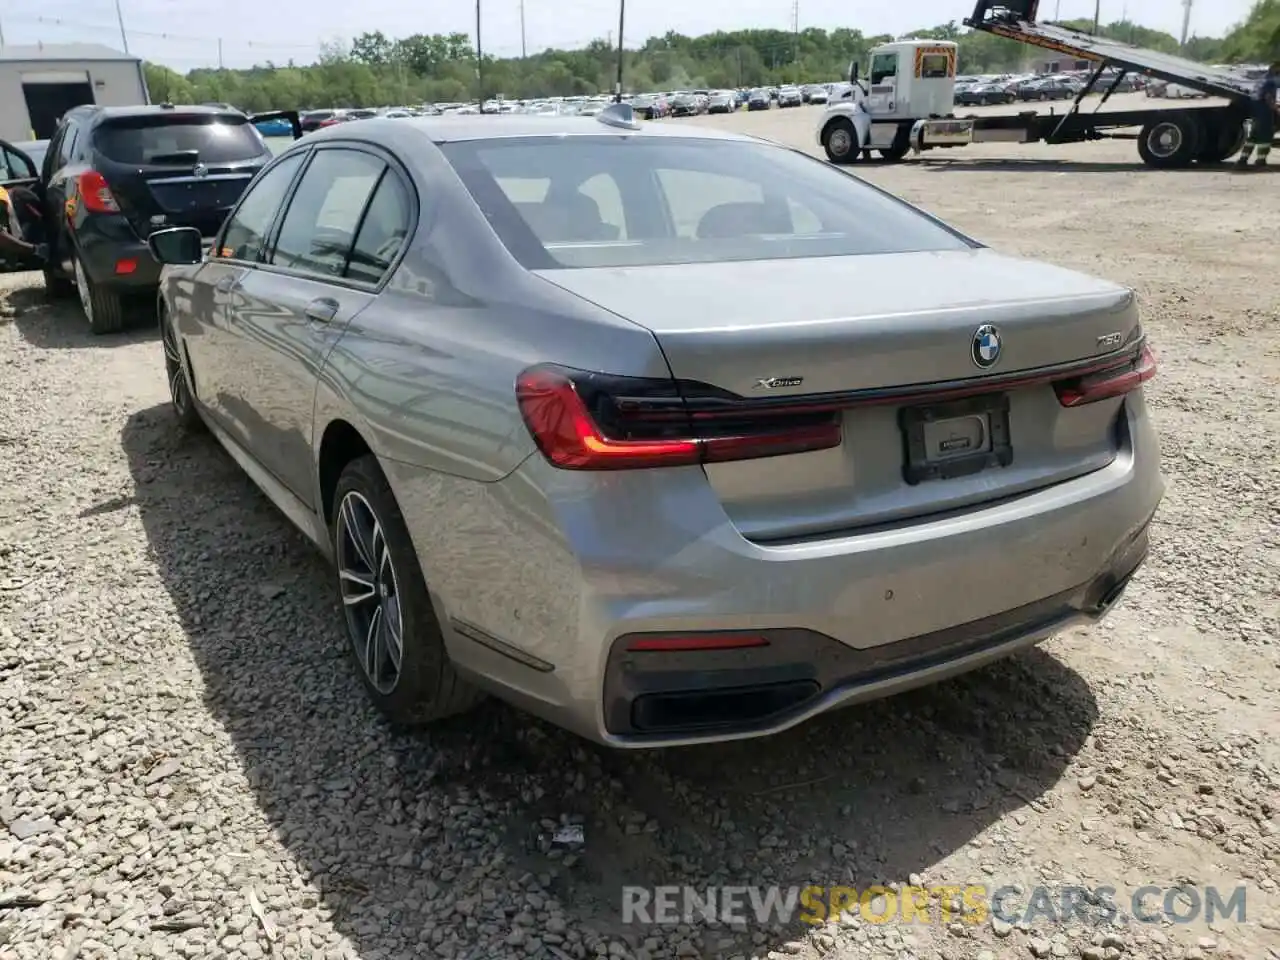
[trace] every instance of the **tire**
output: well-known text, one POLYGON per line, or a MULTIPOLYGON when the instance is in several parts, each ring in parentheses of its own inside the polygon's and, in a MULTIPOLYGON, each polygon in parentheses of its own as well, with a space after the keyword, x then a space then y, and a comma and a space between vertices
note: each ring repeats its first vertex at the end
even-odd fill
POLYGON ((180 345, 166 309, 161 305, 158 310, 166 377, 170 393, 170 402, 181 431, 187 433, 197 433, 205 430, 205 424, 196 407, 180 345))
POLYGON ((1198 163, 1210 165, 1220 163, 1239 152, 1243 146, 1246 138, 1246 128, 1244 123, 1236 123, 1228 120, 1214 122, 1206 126, 1203 145, 1195 158, 1198 163))
POLYGON ((407 727, 421 726, 468 710, 482 695, 456 673, 448 657, 441 628, 400 508, 374 456, 366 455, 350 462, 342 471, 335 490, 330 533, 335 561, 335 571, 351 653, 361 681, 374 705, 393 725, 407 727), (395 625, 399 625, 400 661, 394 665, 395 625), (365 644, 371 635, 375 643, 365 644))
POLYGON ((836 164, 847 164, 857 162, 862 152, 858 145, 858 139, 855 127, 851 121, 843 117, 839 117, 830 121, 823 129, 822 143, 829 161, 836 164))
POLYGON ((77 253, 74 261, 76 274, 75 285, 80 301, 91 331, 94 335, 100 335, 119 332, 123 329, 124 321, 123 304, 118 294, 95 283, 90 279, 81 259, 77 253))
POLYGON ((55 300, 67 299, 75 295, 75 287, 74 283, 58 272, 46 267, 43 271, 46 293, 49 298, 55 300))
POLYGON ((1169 117, 1152 121, 1144 126, 1139 136, 1138 145, 1139 154, 1145 164, 1155 168, 1170 169, 1187 167, 1199 153, 1203 137, 1203 127, 1198 119, 1186 113, 1170 112, 1169 117))
POLYGON ((910 133, 910 127, 900 126, 890 147, 877 150, 880 156, 884 161, 892 163, 901 162, 911 150, 910 133))

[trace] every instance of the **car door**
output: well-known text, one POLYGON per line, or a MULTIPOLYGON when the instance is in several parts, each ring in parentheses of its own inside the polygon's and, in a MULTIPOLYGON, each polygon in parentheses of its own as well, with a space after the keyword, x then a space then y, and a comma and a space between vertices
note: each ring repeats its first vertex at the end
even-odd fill
POLYGON ((51 139, 41 171, 43 186, 46 238, 49 245, 49 262, 54 269, 68 275, 72 272, 71 255, 73 247, 69 237, 71 211, 68 206, 77 197, 75 156, 82 151, 84 122, 77 118, 67 118, 62 121, 51 139))
MULTIPOLYGON (((6 194, 9 188, 34 186, 38 181, 34 163, 27 154, 8 142, 0 141, 0 187, 5 190, 3 207, 0 207, 0 230, 4 230, 16 236, 21 236, 21 227, 16 223, 10 223, 10 217, 15 215, 10 208, 14 201, 6 194)), ((23 269, 30 265, 21 262, 21 256, 14 254, 7 258, 0 251, 0 270, 23 269)))
POLYGON ((38 181, 38 171, 33 161, 25 152, 9 142, 0 140, 0 186, 26 186, 38 181))
POLYGON ((238 435, 251 454, 305 504, 314 508, 313 404, 320 367, 348 323, 372 301, 390 263, 409 233, 406 217, 412 205, 405 178, 386 154, 365 145, 337 143, 318 146, 295 188, 273 238, 266 264, 246 274, 238 286, 228 321, 230 336, 226 360, 229 379, 224 402, 233 414, 238 435))
POLYGON ((244 276, 266 260, 271 232, 309 155, 307 150, 286 154, 266 167, 250 184, 213 241, 206 260, 190 277, 190 308, 174 316, 178 334, 191 363, 191 389, 199 404, 240 443, 244 436, 235 434, 235 418, 224 402, 228 385, 229 344, 235 340, 230 321, 237 289, 244 276))

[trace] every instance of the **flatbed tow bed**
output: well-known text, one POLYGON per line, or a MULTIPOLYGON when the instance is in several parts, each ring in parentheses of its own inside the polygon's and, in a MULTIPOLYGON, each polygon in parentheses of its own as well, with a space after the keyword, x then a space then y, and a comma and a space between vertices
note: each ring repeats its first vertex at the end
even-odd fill
MULTIPOLYGON (((977 119, 978 133, 1026 130, 1027 142, 1066 143, 1106 137, 1136 139, 1143 162, 1155 167, 1183 167, 1195 162, 1219 163, 1239 150, 1244 140, 1244 127, 1255 82, 1234 71, 1034 20, 1039 0, 978 0, 972 16, 963 22, 967 27, 1095 63, 1095 69, 1067 112, 1058 116, 996 116, 977 119), (1126 74, 1138 73, 1180 85, 1228 102, 1173 110, 1160 108, 1082 113, 1080 107, 1108 66, 1119 71, 1104 91, 1098 107, 1105 103, 1126 74), (1142 128, 1138 134, 1119 132, 1131 128, 1142 128)), ((1000 136, 978 136, 975 140, 1000 140, 1000 136)))
POLYGON ((1060 53, 1095 65, 1087 82, 1064 113, 1043 114, 1033 111, 996 115, 957 116, 952 105, 957 50, 954 43, 925 40, 898 41, 873 49, 868 87, 859 82, 856 64, 851 69, 852 96, 829 106, 817 130, 818 140, 833 162, 850 163, 876 149, 888 160, 937 148, 954 148, 981 142, 1062 144, 1110 138, 1136 140, 1142 162, 1157 169, 1223 162, 1242 147, 1256 81, 1239 72, 1036 21, 1039 0, 977 0, 972 15, 963 22, 969 28, 1060 53), (1127 74, 1140 74, 1191 88, 1219 101, 1200 106, 1110 111, 1100 110, 1127 74), (1097 90, 1103 94, 1093 110, 1082 112, 1084 98, 1097 90), (1103 86, 1099 84, 1107 67, 1116 72, 1103 86))

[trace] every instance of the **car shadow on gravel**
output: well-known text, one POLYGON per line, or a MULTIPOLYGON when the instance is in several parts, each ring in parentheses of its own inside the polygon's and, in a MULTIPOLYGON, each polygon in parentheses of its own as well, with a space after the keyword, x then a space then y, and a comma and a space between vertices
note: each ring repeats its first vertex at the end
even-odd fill
POLYGON ((1169 173, 1196 173, 1235 172, 1232 164, 1206 165, 1196 164, 1188 167, 1161 169, 1152 168, 1140 162, 1103 162, 1027 159, 979 159, 973 158, 937 159, 930 158, 913 161, 929 173, 1096 173, 1109 174, 1139 172, 1163 176, 1169 173))
MULTIPOLYGON (((978 850, 965 876, 939 876, 933 865, 964 847, 1004 813, 1033 801, 1056 783, 1097 719, 1097 706, 1082 677, 1040 650, 941 685, 830 715, 770 739, 689 749, 635 753, 603 750, 491 700, 467 715, 415 734, 391 732, 367 705, 347 658, 331 577, 319 557, 209 437, 180 438, 167 405, 132 414, 121 434, 150 551, 200 672, 207 708, 231 736, 249 790, 287 855, 358 957, 583 957, 614 943, 660 955, 716 957, 765 952, 804 935, 800 918, 736 930, 724 926, 650 927, 620 922, 623 885, 856 885, 906 880, 915 872, 936 884, 980 881, 978 850), (586 843, 547 850, 546 834, 565 823, 582 823, 586 843)), ((287 932, 291 915, 282 911, 274 919, 287 932)))
POLYGON ((50 298, 40 274, 33 274, 30 284, 0 289, 0 324, 11 321, 19 334, 29 344, 40 349, 81 349, 125 346, 159 338, 154 311, 146 302, 131 303, 126 307, 126 327, 117 334, 93 335, 74 296, 50 298))

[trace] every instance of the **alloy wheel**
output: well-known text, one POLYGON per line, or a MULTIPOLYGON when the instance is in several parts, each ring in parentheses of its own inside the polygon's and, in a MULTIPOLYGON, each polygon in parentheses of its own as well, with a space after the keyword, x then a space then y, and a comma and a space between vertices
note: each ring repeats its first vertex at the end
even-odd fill
POLYGON ((187 413, 190 396, 175 334, 169 319, 165 316, 162 326, 162 343, 164 354, 166 373, 172 403, 176 413, 181 417, 187 413))
POLYGON ((336 555, 341 595, 350 638, 358 661, 371 685, 382 695, 390 694, 399 682, 403 653, 403 624, 397 577, 381 523, 369 501, 357 491, 349 491, 343 496, 338 509, 336 555))
POLYGON ((92 301, 88 279, 80 259, 76 256, 74 263, 75 284, 83 312, 91 325, 94 318, 92 301))

